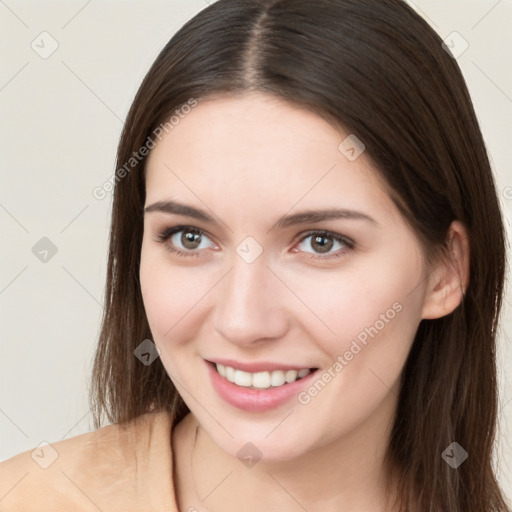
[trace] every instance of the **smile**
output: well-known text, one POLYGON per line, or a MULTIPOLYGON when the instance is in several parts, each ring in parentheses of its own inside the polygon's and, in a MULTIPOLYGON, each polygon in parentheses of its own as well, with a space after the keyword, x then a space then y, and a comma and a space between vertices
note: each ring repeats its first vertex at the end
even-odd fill
POLYGON ((311 381, 319 368, 309 368, 298 365, 289 365, 276 362, 238 362, 233 360, 225 359, 214 361, 205 361, 211 384, 219 397, 232 406, 250 412, 265 412, 291 402, 311 381))

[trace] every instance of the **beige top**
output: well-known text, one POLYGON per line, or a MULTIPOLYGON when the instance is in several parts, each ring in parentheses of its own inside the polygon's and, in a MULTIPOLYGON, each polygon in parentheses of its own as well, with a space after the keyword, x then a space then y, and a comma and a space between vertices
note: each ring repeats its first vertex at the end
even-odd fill
POLYGON ((122 426, 116 424, 103 427, 95 431, 22 453, 0 463, 0 512, 141 512, 179 512, 174 492, 170 418, 166 412, 147 413, 122 426))

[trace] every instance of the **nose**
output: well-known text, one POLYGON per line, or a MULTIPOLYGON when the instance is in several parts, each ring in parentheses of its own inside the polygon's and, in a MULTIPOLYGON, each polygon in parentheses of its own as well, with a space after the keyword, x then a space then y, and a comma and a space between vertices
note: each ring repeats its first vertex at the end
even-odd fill
POLYGON ((216 331, 225 339, 234 344, 241 346, 258 345, 262 342, 274 340, 284 336, 288 328, 288 319, 287 309, 283 301, 286 297, 282 289, 283 285, 266 265, 265 261, 262 257, 251 263, 247 263, 236 255, 232 268, 221 284, 215 308, 214 323, 216 331))

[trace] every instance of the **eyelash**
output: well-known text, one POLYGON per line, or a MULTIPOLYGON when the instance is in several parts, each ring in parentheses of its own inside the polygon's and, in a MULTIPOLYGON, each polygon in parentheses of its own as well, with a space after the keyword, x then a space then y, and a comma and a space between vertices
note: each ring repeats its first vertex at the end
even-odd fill
MULTIPOLYGON (((313 230, 302 234, 297 243, 301 243, 306 239, 312 236, 318 236, 330 238, 346 246, 335 253, 327 253, 327 256, 320 256, 321 253, 307 253, 310 259, 328 259, 341 257, 355 249, 355 242, 346 237, 330 231, 322 230, 313 230)), ((207 234, 202 230, 193 226, 186 225, 174 226, 176 227, 167 228, 161 232, 155 237, 155 241, 163 244, 167 251, 182 257, 200 256, 201 250, 182 251, 167 243, 173 235, 182 231, 189 231, 209 238, 207 234)))

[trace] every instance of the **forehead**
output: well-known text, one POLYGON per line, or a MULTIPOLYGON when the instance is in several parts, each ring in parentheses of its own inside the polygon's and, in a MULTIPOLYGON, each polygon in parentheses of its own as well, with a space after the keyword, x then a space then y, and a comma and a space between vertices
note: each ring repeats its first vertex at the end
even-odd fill
POLYGON ((338 146, 350 133, 338 131, 318 115, 274 97, 260 94, 249 94, 232 98, 218 98, 198 103, 152 150, 147 163, 146 195, 148 203, 168 198, 186 198, 198 205, 199 201, 222 202, 240 212, 260 214, 269 209, 289 210, 300 202, 302 206, 315 207, 327 206, 353 208, 390 202, 380 178, 363 153, 356 160, 349 160, 338 146))
POLYGON ((237 167, 247 167, 253 157, 259 155, 258 161, 263 158, 273 156, 273 161, 278 158, 284 161, 293 161, 295 155, 304 154, 314 148, 322 146, 326 149, 335 144, 340 135, 321 118, 313 113, 292 105, 272 96, 253 93, 233 98, 222 97, 205 101, 198 101, 198 105, 180 119, 175 119, 178 123, 163 139, 151 153, 150 160, 156 156, 171 150, 179 153, 180 158, 193 157, 195 161, 205 160, 213 156, 222 161, 237 159, 237 167), (190 147, 196 150, 191 154, 184 154, 190 147))

